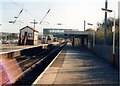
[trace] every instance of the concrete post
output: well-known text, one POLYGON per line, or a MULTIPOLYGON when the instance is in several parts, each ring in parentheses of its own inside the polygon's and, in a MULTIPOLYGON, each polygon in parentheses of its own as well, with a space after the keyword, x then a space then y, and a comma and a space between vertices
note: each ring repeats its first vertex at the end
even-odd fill
MULTIPOLYGON (((104 45, 106 48, 106 40, 107 36, 106 32, 107 28, 107 12, 105 12, 105 16, 104 25, 104 45)), ((107 7, 108 1, 106 0, 105 3, 105 9, 107 9, 107 7)))

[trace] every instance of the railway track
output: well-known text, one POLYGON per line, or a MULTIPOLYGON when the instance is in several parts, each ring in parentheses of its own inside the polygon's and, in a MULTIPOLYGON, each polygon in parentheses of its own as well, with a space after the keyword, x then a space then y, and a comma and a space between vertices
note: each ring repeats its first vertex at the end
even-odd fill
POLYGON ((40 74, 41 73, 42 73, 47 66, 61 50, 65 45, 67 43, 63 44, 59 46, 52 46, 51 48, 51 46, 47 49, 43 49, 42 51, 38 49, 38 50, 35 51, 30 53, 31 54, 25 54, 21 56, 16 57, 17 62, 22 70, 23 71, 20 75, 19 73, 19 79, 15 81, 17 82, 13 83, 13 85, 26 85, 24 84, 29 85, 31 85, 40 74))
POLYGON ((16 59, 19 65, 22 68, 22 71, 24 71, 27 70, 30 67, 37 62, 43 58, 44 58, 45 55, 44 54, 48 54, 49 52, 48 50, 45 50, 45 49, 41 52, 42 51, 36 50, 35 52, 32 53, 32 55, 31 54, 25 55, 25 56, 20 56, 16 58, 16 59), (37 52, 36 51, 37 51, 37 52), (35 52, 36 52, 36 53, 35 52), (34 54, 33 54, 34 53, 34 54))

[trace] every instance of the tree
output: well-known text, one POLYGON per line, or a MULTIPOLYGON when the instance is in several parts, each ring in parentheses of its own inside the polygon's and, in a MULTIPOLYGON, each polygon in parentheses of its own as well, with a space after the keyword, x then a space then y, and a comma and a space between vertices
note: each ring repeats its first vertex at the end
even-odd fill
POLYGON ((101 29, 97 31, 96 30, 95 36, 96 42, 94 43, 99 44, 103 44, 104 42, 104 31, 105 30, 101 29))
MULTIPOLYGON (((101 23, 97 22, 97 27, 98 25, 96 33, 96 43, 99 44, 103 44, 104 38, 104 22, 101 23)), ((107 19, 107 45, 112 45, 112 41, 113 37, 112 28, 114 20, 114 18, 111 17, 107 19)), ((115 38, 116 36, 115 40, 116 46, 118 46, 119 32, 119 28, 118 30, 119 24, 119 19, 115 19, 115 24, 116 24, 115 27, 116 25, 115 34, 115 38)))
MULTIPOLYGON (((114 19, 113 17, 109 17, 107 20, 107 30, 111 30, 113 25, 114 19)), ((97 22, 97 29, 104 29, 104 22, 101 23, 97 22)), ((115 19, 115 22, 116 26, 119 26, 119 19, 115 19)))
POLYGON ((90 28, 85 31, 91 32, 95 31, 91 28, 90 28))
POLYGON ((94 30, 92 28, 88 28, 86 31, 91 33, 92 34, 88 36, 89 41, 92 45, 93 41, 93 36, 94 30))

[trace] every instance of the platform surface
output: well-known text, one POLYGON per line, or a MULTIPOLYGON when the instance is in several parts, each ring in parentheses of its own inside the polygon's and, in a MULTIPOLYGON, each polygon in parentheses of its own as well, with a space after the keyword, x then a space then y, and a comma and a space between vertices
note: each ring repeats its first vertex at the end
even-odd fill
POLYGON ((0 44, 0 54, 5 53, 17 51, 24 50, 22 49, 27 49, 40 46, 47 46, 49 44, 43 44, 35 45, 31 45, 21 46, 9 44, 10 45, 6 44, 2 44, 1 46, 0 44))
MULTIPOLYGON (((7 52, 15 50, 19 50, 29 48, 40 46, 47 46, 49 44, 45 44, 31 45, 27 45, 23 46, 25 45, 20 46, 16 44, 17 45, 13 44, 0 44, 0 54, 3 52, 7 52)), ((60 44, 58 42, 54 42, 51 44, 55 45, 60 44)))
POLYGON ((83 47, 72 47, 71 45, 67 45, 62 51, 61 53, 55 60, 50 67, 45 70, 35 81, 33 84, 33 85, 48 84, 62 84, 60 85, 67 84, 71 85, 78 84, 76 85, 85 84, 106 84, 106 86, 108 86, 108 84, 110 84, 114 86, 118 86, 115 84, 118 84, 118 71, 105 61, 100 58, 95 56, 85 48, 83 47))

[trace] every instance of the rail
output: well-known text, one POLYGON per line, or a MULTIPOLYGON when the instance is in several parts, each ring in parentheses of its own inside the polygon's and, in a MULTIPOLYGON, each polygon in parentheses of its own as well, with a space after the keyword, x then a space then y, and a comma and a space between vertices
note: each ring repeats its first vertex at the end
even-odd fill
MULTIPOLYGON (((21 84, 25 84, 29 85, 33 83, 36 78, 37 78, 40 73, 42 73, 47 66, 61 50, 66 44, 67 43, 63 44, 60 46, 48 46, 50 47, 46 49, 42 49, 42 52, 41 49, 37 49, 33 52, 28 52, 31 54, 24 53, 20 56, 15 57, 15 58, 17 62, 17 63, 8 68, 6 71, 12 69, 17 65, 19 65, 22 71, 22 73, 20 73, 15 77, 12 78, 12 81, 16 81, 13 83, 11 83, 11 80, 5 82, 4 84, 7 84, 5 83, 10 84, 8 83, 12 84, 16 84, 14 85, 19 84, 19 85, 21 84)), ((4 70, 1 71, 4 72, 4 70)), ((13 71, 15 71, 14 69, 13 71)))

